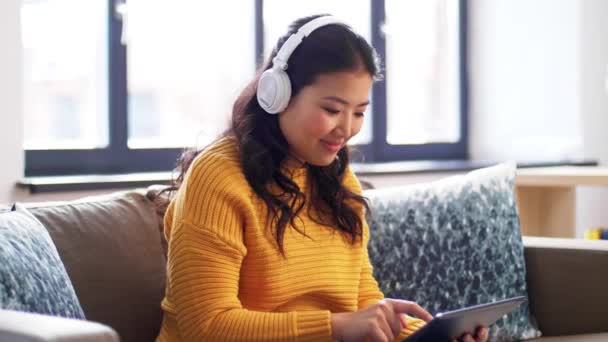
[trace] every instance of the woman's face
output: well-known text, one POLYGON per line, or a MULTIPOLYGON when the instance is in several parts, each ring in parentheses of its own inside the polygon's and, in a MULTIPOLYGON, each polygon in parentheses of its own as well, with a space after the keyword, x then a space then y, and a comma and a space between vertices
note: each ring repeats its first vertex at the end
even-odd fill
POLYGON ((326 166, 334 161, 339 150, 344 147, 349 140, 360 131, 364 118, 364 114, 369 103, 369 96, 373 80, 370 74, 362 69, 357 71, 347 71, 322 74, 317 77, 314 83, 301 89, 297 96, 292 97, 286 109, 279 114, 279 126, 289 145, 290 157, 316 166, 326 166))

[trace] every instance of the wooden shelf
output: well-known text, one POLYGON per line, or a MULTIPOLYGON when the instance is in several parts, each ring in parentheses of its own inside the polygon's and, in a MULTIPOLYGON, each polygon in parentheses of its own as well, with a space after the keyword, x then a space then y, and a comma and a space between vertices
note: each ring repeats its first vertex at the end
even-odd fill
POLYGON ((575 166, 563 166, 565 167, 535 168, 518 169, 515 184, 522 235, 572 238, 576 237, 576 186, 608 186, 608 168, 575 166))
POLYGON ((546 186, 557 187, 566 186, 568 187, 586 185, 595 186, 608 186, 608 168, 596 167, 583 167, 568 166, 564 167, 536 168, 517 169, 516 185, 523 186, 548 187, 546 186))

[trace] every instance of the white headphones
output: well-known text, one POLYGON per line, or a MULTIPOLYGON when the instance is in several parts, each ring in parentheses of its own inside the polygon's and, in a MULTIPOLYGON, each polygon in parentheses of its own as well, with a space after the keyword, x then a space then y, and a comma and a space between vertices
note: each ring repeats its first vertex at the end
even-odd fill
POLYGON ((288 59, 293 52, 302 41, 306 37, 315 30, 323 26, 334 24, 344 25, 342 26, 349 26, 333 16, 323 16, 312 20, 299 28, 297 32, 291 35, 281 47, 273 59, 273 67, 263 72, 258 82, 257 95, 257 99, 261 107, 267 112, 271 114, 277 114, 283 111, 288 105, 291 95, 291 83, 289 77, 286 72, 288 59))

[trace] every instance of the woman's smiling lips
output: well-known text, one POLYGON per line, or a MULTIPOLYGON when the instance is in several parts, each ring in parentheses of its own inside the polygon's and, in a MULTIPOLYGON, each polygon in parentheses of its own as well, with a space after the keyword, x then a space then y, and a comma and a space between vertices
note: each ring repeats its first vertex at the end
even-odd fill
POLYGON ((321 141, 326 149, 329 151, 333 153, 337 152, 342 148, 343 144, 342 142, 334 142, 323 140, 321 140, 321 141))

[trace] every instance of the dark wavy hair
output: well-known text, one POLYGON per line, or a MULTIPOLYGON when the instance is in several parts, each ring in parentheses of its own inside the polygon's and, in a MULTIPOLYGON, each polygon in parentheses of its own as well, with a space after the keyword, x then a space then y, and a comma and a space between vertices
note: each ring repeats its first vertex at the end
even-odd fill
MULTIPOLYGON (((288 155, 288 143, 280 129, 277 115, 270 115, 260 107, 256 95, 258 81, 263 71, 272 67, 272 61, 279 49, 292 34, 309 21, 325 15, 314 15, 297 20, 290 25, 287 33, 279 39, 265 65, 258 71, 256 76, 239 95, 233 106, 231 127, 221 136, 234 136, 237 142, 241 166, 249 184, 255 192, 267 204, 269 221, 276 227, 274 234, 280 251, 284 256, 283 237, 288 224, 301 233, 306 234, 297 228, 295 220, 304 206, 306 195, 290 177, 282 172, 280 167, 288 155), (278 185, 281 195, 273 195, 268 188, 272 184, 278 185)), ((379 59, 375 51, 363 38, 347 26, 332 24, 317 29, 304 39, 289 58, 287 73, 291 81, 292 89, 292 97, 297 96, 301 89, 314 83, 319 75, 333 72, 365 70, 376 80, 381 79, 379 59)), ((369 207, 365 198, 351 191, 342 184, 345 171, 349 163, 349 148, 344 146, 338 153, 338 157, 330 165, 324 166, 306 165, 312 185, 310 201, 318 217, 310 217, 317 222, 348 233, 353 244, 362 236, 363 223, 355 205, 369 213, 369 207)), ((185 175, 192 162, 202 150, 186 150, 179 159, 176 170, 180 175, 171 182, 171 186, 163 191, 173 192, 181 186, 185 175)), ((168 199, 165 195, 159 214, 163 215, 168 203, 168 199)))

